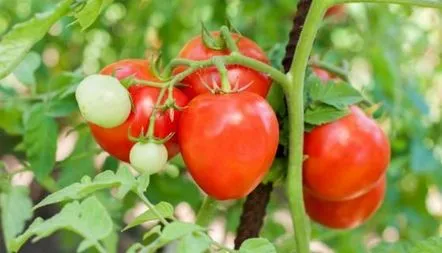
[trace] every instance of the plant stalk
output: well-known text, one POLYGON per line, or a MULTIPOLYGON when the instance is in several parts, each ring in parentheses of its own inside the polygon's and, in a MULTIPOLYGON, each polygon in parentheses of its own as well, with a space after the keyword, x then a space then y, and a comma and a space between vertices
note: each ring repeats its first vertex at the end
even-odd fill
POLYGON ((293 62, 287 75, 290 81, 289 89, 284 90, 286 95, 288 108, 290 133, 289 138, 288 171, 286 184, 292 220, 295 232, 296 252, 301 253, 309 253, 309 246, 310 228, 309 221, 306 215, 303 198, 302 172, 303 156, 304 115, 303 99, 305 72, 316 35, 322 21, 325 12, 328 6, 328 1, 320 0, 313 0, 301 33, 300 38, 293 57, 293 62))

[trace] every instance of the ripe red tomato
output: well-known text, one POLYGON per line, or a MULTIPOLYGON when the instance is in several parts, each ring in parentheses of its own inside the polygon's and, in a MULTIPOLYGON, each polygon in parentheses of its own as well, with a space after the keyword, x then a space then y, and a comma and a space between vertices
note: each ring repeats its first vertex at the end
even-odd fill
POLYGON ((190 173, 198 185, 209 195, 220 200, 243 198, 256 187, 267 173, 274 159, 278 145, 279 131, 276 115, 265 99, 251 92, 242 92, 222 95, 204 94, 193 99, 182 113, 179 128, 179 142, 182 155, 190 173))
POLYGON ((345 5, 341 4, 339 4, 331 7, 326 11, 325 16, 327 18, 332 17, 338 19, 342 19, 345 17, 346 13, 345 9, 345 5))
POLYGON ((310 132, 305 134, 304 143, 304 152, 307 157, 303 166, 303 176, 304 186, 309 190, 311 194, 323 199, 330 200, 342 200, 354 198, 368 192, 381 177, 385 172, 388 166, 390 158, 390 147, 388 139, 382 130, 373 119, 369 117, 359 108, 355 106, 350 106, 351 113, 345 117, 334 122, 317 127, 310 132))
MULTIPOLYGON (((266 74, 260 73, 248 68, 236 65, 227 65, 228 76, 231 86, 237 85, 240 88, 250 85, 246 90, 257 94, 265 98, 271 85, 271 80, 266 74)), ((190 99, 200 94, 209 93, 209 91, 206 87, 205 84, 213 89, 215 82, 220 88, 221 84, 219 73, 215 67, 210 67, 201 69, 185 78, 181 83, 188 85, 181 89, 190 99)), ((214 56, 228 55, 231 52, 227 50, 215 50, 207 48, 203 42, 201 36, 198 36, 189 41, 182 49, 178 56, 181 58, 195 60, 207 60, 214 56)), ((268 64, 269 61, 263 50, 255 43, 251 40, 236 34, 232 34, 233 39, 238 40, 237 45, 241 54, 268 64)), ((183 66, 179 66, 173 71, 176 73, 182 72, 186 68, 183 66)), ((212 32, 213 36, 220 36, 219 32, 212 32)))
POLYGON ((304 191, 304 198, 306 211, 312 220, 327 227, 337 229, 349 229, 357 227, 369 219, 378 209, 381 205, 384 198, 386 187, 386 180, 384 176, 379 182, 377 182, 374 188, 365 194, 354 199, 342 201, 329 201, 317 198, 309 193, 308 191, 304 191))
POLYGON ((338 80, 339 78, 335 75, 323 69, 316 67, 312 67, 313 72, 321 81, 326 82, 332 80, 338 80))
MULTIPOLYGON (((103 128, 95 124, 89 123, 91 131, 95 139, 100 146, 111 155, 125 162, 129 162, 129 157, 130 151, 134 143, 128 139, 129 128, 132 136, 137 137, 142 133, 147 131, 153 106, 156 102, 161 89, 147 86, 138 86, 134 85, 128 89, 134 106, 128 118, 122 125, 112 128, 103 128)), ((138 78, 153 81, 157 81, 149 71, 148 62, 143 60, 124 60, 105 67, 101 73, 106 74, 115 73, 116 77, 121 79, 134 74, 138 78)), ((176 133, 181 112, 176 110, 174 113, 174 120, 171 121, 169 111, 157 113, 154 135, 159 138, 163 138, 174 132, 176 133)), ((169 159, 179 152, 178 139, 176 135, 165 144, 168 151, 169 159)), ((187 97, 178 89, 174 89, 173 96, 176 100, 177 105, 181 106, 185 106, 188 101, 187 97)), ((167 99, 167 93, 163 100, 167 99)))

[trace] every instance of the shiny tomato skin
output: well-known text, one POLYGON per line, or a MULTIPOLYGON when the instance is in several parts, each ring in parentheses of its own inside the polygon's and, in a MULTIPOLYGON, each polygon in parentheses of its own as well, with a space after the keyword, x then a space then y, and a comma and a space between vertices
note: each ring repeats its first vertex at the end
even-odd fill
MULTIPOLYGON (((103 128, 95 124, 89 123, 92 134, 99 145, 111 155, 125 162, 129 162, 129 156, 131 148, 135 143, 128 139, 129 130, 132 136, 137 137, 142 133, 147 131, 150 117, 153 107, 159 95, 160 89, 154 87, 133 85, 128 89, 134 106, 127 120, 122 124, 113 128, 103 128)), ((137 78, 153 81, 157 81, 150 72, 148 66, 148 62, 143 60, 125 60, 113 64, 104 68, 101 74, 115 73, 117 78, 121 79, 134 74, 137 78)), ((157 114, 154 135, 158 138, 163 138, 174 132, 176 133, 181 112, 179 111, 174 111, 174 117, 172 122, 169 111, 165 111, 157 114)), ((174 137, 165 144, 168 151, 169 159, 179 152, 178 139, 177 133, 174 137)), ((187 98, 179 89, 174 89, 173 96, 176 100, 177 105, 184 107, 188 102, 187 98)), ((163 100, 167 99, 167 93, 163 100)))
MULTIPOLYGON (((257 94, 265 98, 271 85, 271 80, 266 74, 260 73, 248 68, 237 65, 227 65, 229 82, 233 88, 237 84, 240 89, 250 84, 246 90, 257 94)), ((219 73, 215 67, 209 67, 201 69, 185 78, 182 82, 185 86, 181 89, 190 99, 200 94, 209 93, 209 91, 205 85, 206 84, 213 89, 215 83, 219 86, 221 85, 219 73)), ((204 44, 200 35, 190 40, 182 49, 179 54, 179 58, 194 60, 206 60, 216 56, 228 55, 231 52, 227 50, 215 50, 207 48, 204 44)), ((249 39, 236 34, 232 34, 233 40, 238 40, 237 45, 241 54, 268 64, 269 61, 265 53, 256 43, 249 39)), ((182 72, 186 67, 180 66, 173 71, 176 73, 182 72)), ((213 36, 219 36, 219 32, 214 32, 213 36)))
POLYGON ((386 180, 384 176, 370 191, 356 198, 342 201, 329 201, 318 198, 312 195, 308 191, 304 191, 304 198, 306 211, 312 220, 327 227, 335 229, 349 229, 354 228, 362 224, 370 218, 378 209, 381 205, 385 196, 386 186, 386 180))
POLYGON ((317 197, 328 200, 342 200, 354 198, 363 194, 370 190, 386 171, 390 158, 390 147, 388 138, 382 130, 373 119, 369 117, 359 108, 355 106, 350 106, 350 114, 334 122, 314 128, 311 132, 305 134, 304 143, 304 152, 307 158, 304 162, 303 169, 303 179, 304 185, 311 193, 317 197))
POLYGON ((179 142, 184 161, 191 175, 198 185, 209 195, 219 200, 236 199, 242 198, 252 191, 262 180, 270 168, 275 156, 278 144, 279 130, 276 116, 272 109, 265 99, 251 92, 243 92, 222 95, 206 94, 200 95, 193 99, 182 113, 179 128, 179 142))

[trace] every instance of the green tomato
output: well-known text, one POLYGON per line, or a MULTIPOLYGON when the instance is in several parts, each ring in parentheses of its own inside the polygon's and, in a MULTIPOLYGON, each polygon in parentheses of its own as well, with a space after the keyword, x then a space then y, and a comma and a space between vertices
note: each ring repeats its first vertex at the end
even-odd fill
POLYGON ((168 157, 168 153, 166 147, 162 144, 150 143, 152 142, 144 143, 139 142, 133 146, 130 152, 130 162, 133 167, 139 172, 143 174, 146 173, 150 174, 154 174, 160 171, 165 168, 167 161, 168 157))
POLYGON ((99 75, 92 75, 85 78, 78 86, 76 92, 76 99, 82 116, 88 121, 104 128, 112 128, 120 125, 125 122, 129 115, 131 110, 131 102, 129 93, 125 87, 115 78, 111 76, 99 75))

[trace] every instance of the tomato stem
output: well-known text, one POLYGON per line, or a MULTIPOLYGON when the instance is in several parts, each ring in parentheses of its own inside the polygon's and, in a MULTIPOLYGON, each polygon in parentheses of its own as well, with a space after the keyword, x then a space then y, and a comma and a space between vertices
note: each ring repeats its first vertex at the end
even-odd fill
POLYGON ((287 75, 290 81, 289 87, 284 90, 286 95, 289 117, 289 126, 290 130, 289 141, 288 168, 286 188, 287 186, 288 197, 292 220, 295 232, 296 252, 301 253, 309 253, 309 248, 310 226, 305 210, 303 198, 302 168, 303 160, 304 111, 303 99, 305 72, 315 38, 324 14, 328 6, 328 1, 318 0, 313 0, 310 8, 295 51, 292 64, 287 75))
POLYGON ((231 90, 230 83, 228 77, 228 72, 226 67, 223 61, 222 62, 222 58, 216 57, 215 58, 214 56, 213 61, 217 69, 220 74, 221 80, 221 89, 223 93, 229 93, 231 90))
POLYGON ((232 52, 239 52, 239 51, 238 47, 231 34, 228 27, 226 26, 222 26, 220 30, 222 38, 223 38, 225 42, 228 49, 232 52))
POLYGON ((363 3, 377 3, 394 4, 411 5, 423 7, 437 8, 442 9, 442 3, 441 1, 429 0, 332 0, 333 4, 348 3, 354 3, 358 2, 363 3))
POLYGON ((138 196, 146 205, 158 218, 163 225, 166 225, 170 223, 162 216, 151 202, 147 199, 143 193, 137 193, 138 196))

